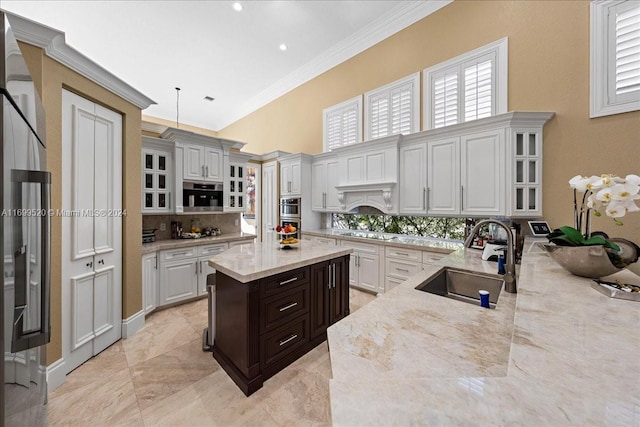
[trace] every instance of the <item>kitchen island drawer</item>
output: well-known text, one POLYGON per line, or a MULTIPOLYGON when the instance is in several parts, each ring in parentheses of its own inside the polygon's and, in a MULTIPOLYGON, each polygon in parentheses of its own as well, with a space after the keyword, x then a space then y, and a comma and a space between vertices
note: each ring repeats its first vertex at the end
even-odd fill
POLYGON ((308 284, 303 284, 290 289, 286 293, 281 293, 263 300, 261 308, 261 314, 262 320, 260 323, 262 333, 273 329, 292 319, 309 312, 309 304, 310 290, 308 284))
POLYGON ((309 267, 304 267, 273 276, 266 279, 261 283, 261 292, 263 297, 269 297, 286 291, 301 284, 309 282, 309 267))
POLYGON ((291 322, 283 326, 261 336, 261 357, 260 364, 262 368, 270 365, 291 353, 309 341, 309 315, 303 315, 296 321, 291 322))
POLYGON ((433 252, 423 251, 423 255, 422 262, 424 263, 431 264, 436 263, 440 260, 448 255, 448 254, 437 252, 433 252))

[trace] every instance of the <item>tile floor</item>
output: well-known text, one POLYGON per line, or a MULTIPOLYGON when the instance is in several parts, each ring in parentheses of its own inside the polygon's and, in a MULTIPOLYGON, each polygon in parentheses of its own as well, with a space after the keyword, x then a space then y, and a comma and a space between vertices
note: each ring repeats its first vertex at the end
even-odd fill
MULTIPOLYGON (((267 381, 262 388, 247 398, 221 368, 209 352, 202 352, 202 331, 207 325, 207 300, 203 299, 152 314, 146 318, 146 326, 130 339, 119 341, 69 374, 64 384, 50 393, 47 407, 49 426, 276 426, 312 426, 331 425, 328 381, 332 374, 327 343, 323 343, 267 381)), ((350 288, 350 307, 352 312, 373 300, 376 296, 350 288)))

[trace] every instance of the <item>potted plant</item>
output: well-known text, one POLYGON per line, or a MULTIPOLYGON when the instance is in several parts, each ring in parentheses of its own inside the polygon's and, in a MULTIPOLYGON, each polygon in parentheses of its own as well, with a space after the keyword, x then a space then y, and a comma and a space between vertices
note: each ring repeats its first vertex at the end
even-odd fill
POLYGON ((640 199, 640 177, 636 175, 628 175, 624 178, 613 175, 593 176, 589 177, 577 175, 568 182, 573 189, 574 201, 574 227, 563 226, 552 231, 547 237, 551 245, 545 245, 545 248, 556 262, 573 274, 585 277, 596 278, 612 274, 638 260, 639 247, 629 240, 618 238, 609 238, 605 233, 599 232, 591 233, 590 225, 591 214, 601 217, 603 210, 606 216, 613 218, 616 225, 622 225, 621 218, 628 212, 636 212, 640 210, 635 201, 640 199), (583 193, 581 199, 578 193, 583 193))

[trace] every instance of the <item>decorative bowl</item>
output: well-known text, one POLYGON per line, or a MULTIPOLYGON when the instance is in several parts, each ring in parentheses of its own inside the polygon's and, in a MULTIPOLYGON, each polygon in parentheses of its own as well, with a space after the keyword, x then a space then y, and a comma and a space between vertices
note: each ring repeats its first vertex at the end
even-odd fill
POLYGON ((543 247, 554 261, 571 273, 578 276, 590 278, 598 278, 610 275, 622 270, 611 263, 607 252, 603 245, 587 246, 559 246, 552 244, 542 244, 543 247))

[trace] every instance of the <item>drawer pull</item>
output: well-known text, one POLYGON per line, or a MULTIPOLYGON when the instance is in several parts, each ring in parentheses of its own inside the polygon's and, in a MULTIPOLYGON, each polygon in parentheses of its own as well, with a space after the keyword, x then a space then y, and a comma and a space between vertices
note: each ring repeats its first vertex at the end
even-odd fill
POLYGON ((397 272, 398 271, 409 273, 409 270, 408 269, 396 268, 397 272))
POLYGON ((173 253, 169 256, 174 257, 179 256, 183 256, 188 254, 188 252, 182 252, 178 253, 173 253))
POLYGON ((298 303, 296 302, 294 302, 280 308, 279 309, 280 312, 282 312, 294 307, 298 305, 298 303))
POLYGON ((396 255, 403 256, 407 256, 408 258, 409 254, 408 253, 396 252, 396 255))
POLYGON ((279 344, 281 346, 282 346, 293 340, 297 338, 299 336, 296 334, 294 334, 289 337, 285 339, 280 341, 279 344))
POLYGON ((295 281, 299 278, 295 277, 294 278, 286 280, 282 282, 280 282, 279 286, 282 286, 295 281))

